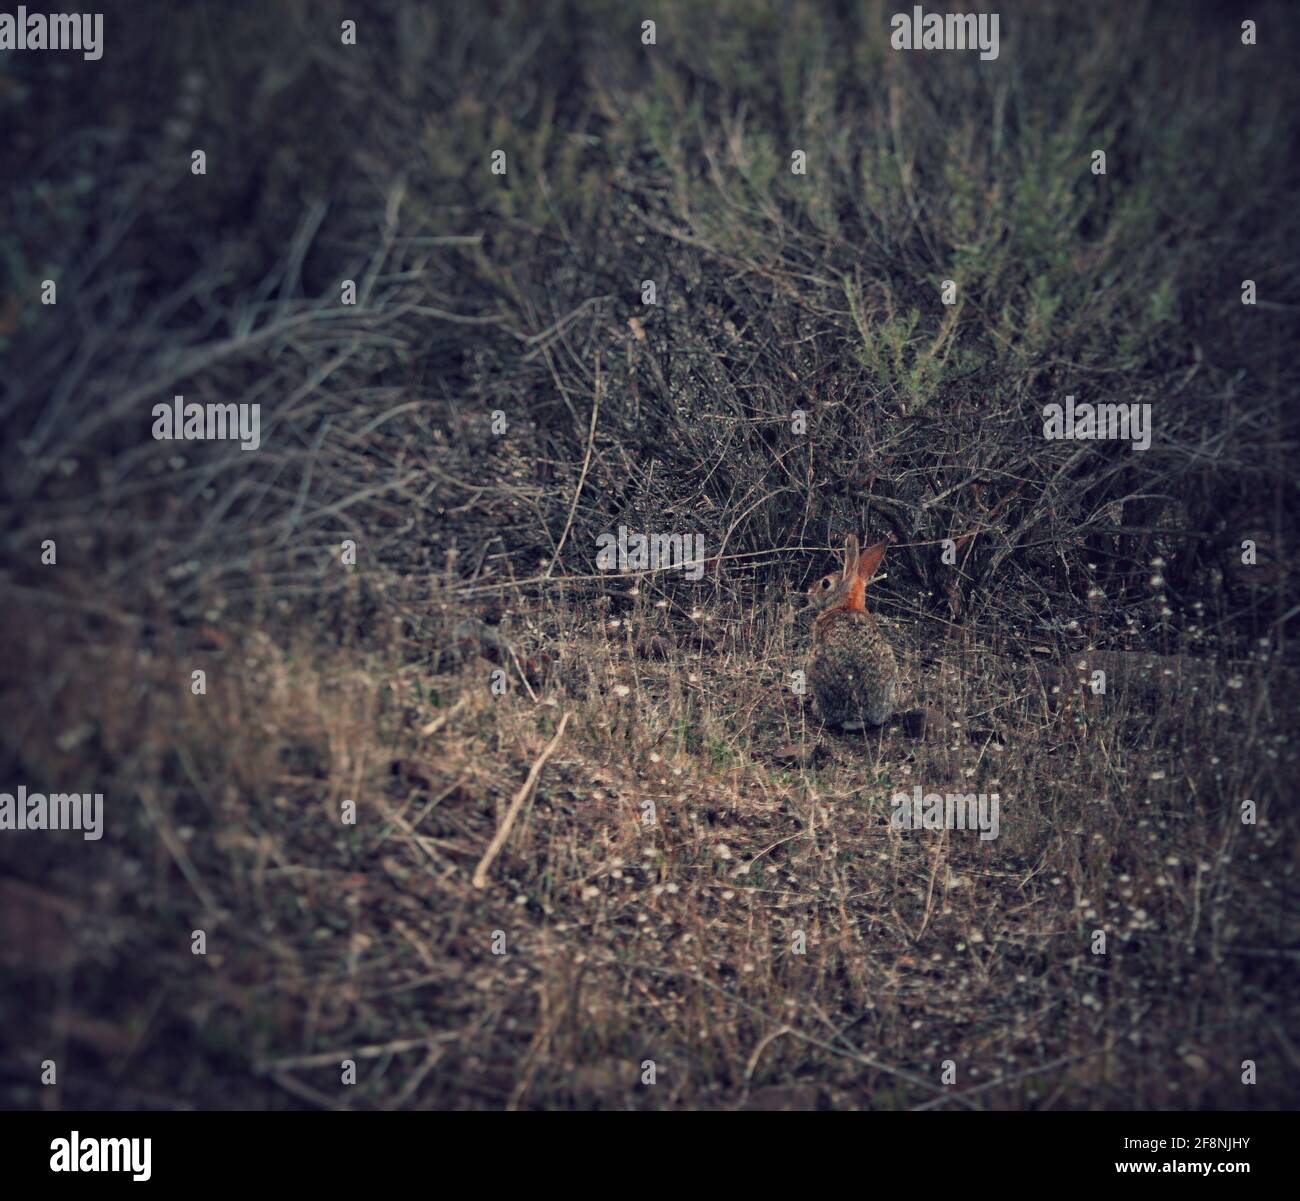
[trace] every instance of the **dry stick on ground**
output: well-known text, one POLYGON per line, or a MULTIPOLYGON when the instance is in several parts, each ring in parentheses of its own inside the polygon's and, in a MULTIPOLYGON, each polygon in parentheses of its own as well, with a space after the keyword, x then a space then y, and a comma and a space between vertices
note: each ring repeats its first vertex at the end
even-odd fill
POLYGON ((526 799, 531 792, 544 766, 558 745, 572 715, 572 711, 564 713, 554 736, 534 763, 523 785, 515 795, 494 837, 475 870, 472 881, 475 888, 486 887, 488 869, 503 846, 526 799))
POLYGON ((385 1043, 346 1048, 299 1056, 284 1057, 259 1063, 258 1070, 263 1073, 272 1074, 305 1068, 326 1067, 337 1065, 343 1059, 375 1058, 421 1048, 432 1050, 445 1043, 455 1041, 461 1037, 461 1031, 446 1031, 407 1039, 393 1040, 385 1043))
POLYGON ((453 716, 464 706, 468 698, 463 696, 451 708, 422 727, 419 733, 423 736, 430 736, 435 733, 453 716))
MULTIPOLYGON (((590 425, 585 456, 564 530, 544 576, 550 578, 569 535, 590 464, 599 411, 601 392, 601 378, 600 359, 598 354, 595 368, 596 377, 590 425)), ((552 373, 556 375, 554 366, 548 355, 552 373)))
POLYGON ((782 1035, 795 1033, 790 1026, 782 1026, 765 1035, 758 1043, 751 1054, 747 1063, 744 1075, 744 1090, 741 1103, 748 1100, 754 1073, 763 1052, 769 1044, 782 1035))

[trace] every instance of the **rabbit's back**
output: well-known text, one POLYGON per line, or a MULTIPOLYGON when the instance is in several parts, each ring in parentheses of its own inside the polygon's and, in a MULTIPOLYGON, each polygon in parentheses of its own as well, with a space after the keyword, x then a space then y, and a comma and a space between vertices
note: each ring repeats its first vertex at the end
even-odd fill
POLYGON ((822 615, 814 629, 814 644, 808 675, 819 711, 827 725, 846 727, 882 725, 894 712, 898 669, 893 650, 875 621, 864 612, 837 611, 822 615))

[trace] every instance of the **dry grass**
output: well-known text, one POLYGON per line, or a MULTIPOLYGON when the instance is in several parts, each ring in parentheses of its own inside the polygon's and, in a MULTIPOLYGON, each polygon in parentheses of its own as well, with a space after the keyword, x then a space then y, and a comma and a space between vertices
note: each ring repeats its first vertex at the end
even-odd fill
MULTIPOLYGON (((852 740, 826 737, 782 680, 800 654, 800 633, 771 616, 713 612, 674 619, 621 586, 604 612, 556 606, 505 624, 493 643, 470 643, 455 609, 441 610, 416 641, 342 653, 254 635, 197 658, 139 654, 128 692, 75 688, 35 702, 19 735, 33 753, 57 731, 90 727, 115 826, 94 860, 64 844, 32 845, 30 910, 75 904, 14 960, 32 1045, 69 1064, 61 1104, 610 1107, 860 1106, 1245 1107, 1289 1104, 1293 1026, 1295 817, 1280 802, 1296 755, 1279 730, 1277 680, 1256 669, 1200 706, 1052 694, 1029 663, 945 647, 946 674, 922 696, 961 718, 928 740, 896 728, 852 740), (998 792, 1002 834, 891 830, 889 797, 919 782, 925 790, 998 792), (481 890, 470 879, 507 806, 565 711, 573 720, 481 890), (195 662, 209 670, 210 695, 176 701, 195 662), (667 659, 643 657, 649 627, 675 640, 667 659), (1237 1081, 1246 1058, 1271 1066, 1251 1091, 1237 1081), (1259 804, 1259 825, 1242 826, 1237 807, 1248 796, 1259 804), (343 1060, 359 1061, 357 1087, 339 1088, 343 1060), (190 933, 207 930, 208 956, 190 955, 190 933), (512 682, 502 697, 489 686, 499 661, 512 682), (790 766, 792 741, 810 750, 810 765, 790 766), (142 800, 124 829, 122 810, 133 790, 142 800), (956 1087, 939 1083, 945 1060, 957 1065, 956 1087), (657 1084, 640 1084, 643 1060, 655 1061, 657 1084), (357 801, 356 826, 341 821, 342 801, 357 801), (1107 954, 1092 954, 1093 931, 1107 932, 1107 954)), ((65 645, 67 658, 121 673, 111 655, 65 645)), ((13 1082, 11 1104, 52 1100, 13 1082)))

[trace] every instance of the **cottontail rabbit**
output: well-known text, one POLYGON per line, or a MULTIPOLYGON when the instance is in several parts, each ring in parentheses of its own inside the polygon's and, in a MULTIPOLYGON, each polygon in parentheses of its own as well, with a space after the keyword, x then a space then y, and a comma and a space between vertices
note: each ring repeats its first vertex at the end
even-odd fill
POLYGON ((872 616, 865 609, 865 587, 882 562, 887 544, 884 540, 860 552, 857 536, 847 536, 842 569, 819 580, 808 590, 809 606, 815 610, 808 675, 824 723, 850 731, 881 725, 893 714, 898 671, 893 651, 872 616))

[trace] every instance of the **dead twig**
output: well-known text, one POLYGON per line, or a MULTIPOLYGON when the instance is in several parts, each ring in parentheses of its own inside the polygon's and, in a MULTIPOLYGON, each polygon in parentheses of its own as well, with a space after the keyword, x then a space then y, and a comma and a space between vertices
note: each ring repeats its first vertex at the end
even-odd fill
POLYGON ((544 766, 557 747, 562 738, 572 713, 567 711, 562 717, 556 733, 533 764, 523 785, 515 795, 493 839, 476 868, 472 880, 474 887, 480 889, 486 886, 488 869, 503 846, 523 805, 536 783, 544 766))

